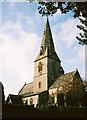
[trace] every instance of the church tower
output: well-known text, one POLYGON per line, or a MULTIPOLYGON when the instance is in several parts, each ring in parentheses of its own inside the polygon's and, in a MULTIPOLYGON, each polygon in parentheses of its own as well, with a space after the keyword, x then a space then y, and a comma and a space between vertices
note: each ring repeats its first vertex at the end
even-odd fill
POLYGON ((53 83, 54 82, 55 82, 56 77, 61 76, 59 75, 64 74, 64 71, 62 67, 61 66, 61 62, 55 50, 55 49, 54 45, 51 31, 48 18, 47 17, 46 25, 44 31, 42 40, 40 50, 34 62, 34 77, 33 86, 34 84, 33 89, 34 93, 42 92, 48 90, 48 89, 53 83))

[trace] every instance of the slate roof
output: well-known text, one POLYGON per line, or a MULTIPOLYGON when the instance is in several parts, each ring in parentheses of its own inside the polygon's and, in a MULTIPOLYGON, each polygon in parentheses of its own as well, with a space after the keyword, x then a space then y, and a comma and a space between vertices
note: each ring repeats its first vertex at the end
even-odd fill
POLYGON ((11 99, 12 104, 23 104, 22 100, 22 96, 18 95, 9 94, 8 98, 7 99, 7 103, 10 102, 11 99))
POLYGON ((77 71, 73 71, 62 75, 51 85, 50 89, 55 88, 61 87, 62 86, 66 84, 70 84, 68 83, 71 82, 73 79, 76 72, 77 71))
POLYGON ((19 92, 18 95, 22 95, 31 94, 33 93, 33 82, 27 84, 25 84, 19 92))

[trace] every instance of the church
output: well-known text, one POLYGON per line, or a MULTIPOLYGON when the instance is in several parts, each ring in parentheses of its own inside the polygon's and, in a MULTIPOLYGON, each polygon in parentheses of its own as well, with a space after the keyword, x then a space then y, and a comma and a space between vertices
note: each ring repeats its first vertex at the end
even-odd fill
POLYGON ((35 107, 40 107, 40 106, 50 104, 58 106, 62 105, 66 106, 73 105, 80 105, 82 104, 82 100, 84 93, 84 86, 78 70, 72 71, 68 73, 66 73, 61 65, 61 61, 57 53, 56 53, 54 44, 51 30, 48 18, 47 19, 46 24, 44 30, 44 31, 40 48, 39 52, 34 62, 34 75, 33 82, 26 84, 21 88, 18 94, 18 96, 22 96, 23 105, 24 104, 32 105, 35 107))

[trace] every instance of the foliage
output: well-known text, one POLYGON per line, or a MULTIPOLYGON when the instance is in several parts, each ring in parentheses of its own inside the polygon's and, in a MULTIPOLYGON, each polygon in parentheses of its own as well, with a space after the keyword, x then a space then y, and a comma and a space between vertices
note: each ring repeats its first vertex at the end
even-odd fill
POLYGON ((47 16, 51 15, 51 16, 56 13, 58 9, 60 9, 62 13, 66 13, 70 11, 71 9, 73 13, 74 18, 75 17, 77 17, 81 16, 86 17, 87 15, 87 9, 86 11, 87 6, 87 2, 39 2, 39 4, 38 9, 40 14, 42 14, 42 16, 46 16, 45 15, 47 16))
POLYGON ((43 110, 44 110, 48 111, 50 106, 52 105, 48 105, 46 104, 44 105, 40 105, 42 106, 38 109, 43 110))
POLYGON ((41 16, 52 16, 56 13, 59 8, 61 12, 62 13, 66 14, 67 12, 72 11, 73 13, 73 17, 76 18, 78 17, 80 20, 80 22, 86 27, 84 27, 81 25, 77 25, 77 29, 78 28, 83 31, 83 35, 82 33, 78 33, 80 34, 80 37, 77 36, 76 38, 78 39, 80 44, 84 45, 85 43, 87 46, 87 2, 39 2, 38 9, 39 13, 43 15, 41 16), (80 16, 82 16, 85 20, 80 19, 80 16))
POLYGON ((79 36, 75 37, 79 40, 79 43, 83 45, 86 44, 87 46, 87 18, 84 19, 86 20, 84 20, 80 18, 79 18, 81 23, 83 24, 81 25, 77 25, 78 28, 83 31, 83 33, 79 33, 79 36))
POLYGON ((32 119, 30 118, 47 118, 45 117, 50 118, 66 118, 67 115, 67 118, 72 118, 74 116, 77 118, 84 118, 84 116, 87 111, 87 107, 83 106, 84 107, 75 107, 77 106, 73 107, 69 106, 70 107, 60 106, 55 107, 57 106, 49 106, 47 110, 45 109, 42 110, 41 108, 41 110, 36 108, 31 108, 30 106, 26 105, 21 105, 7 104, 3 104, 2 117, 4 118, 2 119, 7 118, 8 120, 14 118, 12 119, 20 118, 24 119, 28 118, 32 119))

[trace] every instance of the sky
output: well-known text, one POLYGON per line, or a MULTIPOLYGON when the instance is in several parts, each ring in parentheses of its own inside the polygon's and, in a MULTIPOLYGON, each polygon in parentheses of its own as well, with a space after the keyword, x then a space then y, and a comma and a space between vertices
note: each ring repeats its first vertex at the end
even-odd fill
MULTIPOLYGON (((42 17, 38 12, 38 5, 36 2, 32 3, 24 2, 3 2, 2 5, 2 16, 1 14, 2 20, 2 24, 0 24, 0 80, 3 84, 4 86, 5 95, 7 98, 8 94, 18 94, 19 91, 25 83, 25 82, 28 83, 33 81, 34 73, 34 61, 39 51, 41 43, 43 33, 46 22, 46 17, 42 17)), ((58 10, 56 14, 52 17, 49 17, 49 20, 53 38, 54 43, 56 51, 61 61, 61 65, 62 65, 65 71, 65 73, 69 72, 74 71, 78 69, 81 76, 83 79, 85 76, 85 47, 80 45, 79 45, 78 41, 75 37, 77 36, 80 31, 77 29, 76 25, 79 24, 79 20, 72 17, 73 16, 72 12, 67 13, 69 14, 64 15, 58 10)))

